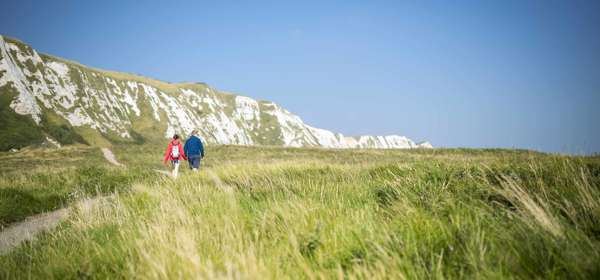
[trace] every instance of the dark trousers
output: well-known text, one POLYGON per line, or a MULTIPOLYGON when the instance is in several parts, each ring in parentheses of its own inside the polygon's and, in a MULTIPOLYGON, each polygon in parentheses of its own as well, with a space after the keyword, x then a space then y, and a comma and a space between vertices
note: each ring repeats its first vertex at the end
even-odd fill
POLYGON ((188 157, 188 161, 190 168, 191 169, 195 168, 198 169, 200 165, 201 157, 200 155, 191 155, 188 157))

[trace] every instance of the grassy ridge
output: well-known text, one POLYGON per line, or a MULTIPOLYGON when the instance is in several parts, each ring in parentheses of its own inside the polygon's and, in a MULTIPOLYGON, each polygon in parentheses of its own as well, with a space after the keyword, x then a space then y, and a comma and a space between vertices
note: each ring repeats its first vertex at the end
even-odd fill
MULTIPOLYGON (((19 278, 29 274, 35 278, 117 278, 213 278, 217 277, 270 278, 356 277, 361 278, 509 278, 562 278, 591 279, 600 277, 600 166, 598 157, 576 158, 506 150, 430 150, 392 151, 370 150, 341 151, 313 149, 253 148, 220 146, 209 148, 202 172, 194 174, 185 170, 179 180, 142 176, 119 183, 130 190, 113 196, 107 203, 88 209, 79 209, 55 231, 41 236, 38 241, 25 244, 8 255, 0 257, 1 278, 19 278)), ((117 157, 129 166, 128 176, 140 175, 148 169, 160 168, 161 146, 114 146, 117 157)), ((108 173, 123 171, 108 168, 108 173)))

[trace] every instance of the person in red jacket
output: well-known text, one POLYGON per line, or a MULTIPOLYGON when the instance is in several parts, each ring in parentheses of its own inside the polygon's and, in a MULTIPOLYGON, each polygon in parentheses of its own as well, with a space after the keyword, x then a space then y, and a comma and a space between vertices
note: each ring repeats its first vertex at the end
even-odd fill
POLYGON ((179 135, 175 134, 172 139, 169 143, 167 149, 165 153, 163 164, 167 165, 167 161, 171 161, 173 169, 172 171, 172 175, 175 179, 178 175, 179 163, 180 159, 187 160, 187 158, 184 153, 183 149, 183 145, 179 139, 179 135))

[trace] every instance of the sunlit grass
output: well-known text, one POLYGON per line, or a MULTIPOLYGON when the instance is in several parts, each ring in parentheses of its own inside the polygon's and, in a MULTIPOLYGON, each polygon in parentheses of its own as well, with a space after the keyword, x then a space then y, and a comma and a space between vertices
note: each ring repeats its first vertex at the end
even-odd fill
MULTIPOLYGON (((600 162, 598 158, 579 158, 500 150, 338 151, 313 149, 223 147, 209 147, 206 161, 199 173, 185 172, 176 180, 164 177, 134 176, 109 192, 116 194, 90 208, 79 208, 58 228, 0 258, 1 278, 149 278, 153 279, 228 278, 391 278, 395 279, 432 278, 597 278, 600 274, 600 162)), ((143 174, 145 168, 160 168, 161 147, 141 146, 113 147, 120 161, 128 165, 127 171, 106 167, 106 177, 121 172, 143 174)))

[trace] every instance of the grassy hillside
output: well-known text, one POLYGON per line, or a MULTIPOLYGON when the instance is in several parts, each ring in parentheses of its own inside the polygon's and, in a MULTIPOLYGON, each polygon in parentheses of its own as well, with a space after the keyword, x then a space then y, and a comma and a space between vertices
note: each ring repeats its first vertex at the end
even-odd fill
POLYGON ((210 146, 200 173, 185 171, 178 180, 161 177, 151 170, 161 167, 162 146, 142 145, 117 146, 113 148, 119 159, 129 167, 125 170, 103 163, 98 150, 87 147, 73 147, 63 150, 0 155, 3 194, 17 177, 20 183, 11 188, 33 195, 41 192, 56 193, 62 197, 93 195, 92 188, 104 193, 117 193, 106 203, 78 209, 57 229, 0 257, 0 278, 161 278, 343 278, 555 278, 598 279, 600 272, 600 158, 555 156, 524 151, 494 150, 335 150, 210 146), (39 158, 59 159, 39 162, 39 158))
POLYGON ((41 128, 37 127, 33 120, 29 117, 17 114, 10 107, 10 103, 15 95, 13 90, 6 86, 0 86, 0 151, 5 151, 16 148, 20 148, 29 145, 43 142, 44 136, 41 128))

